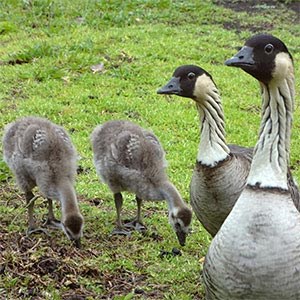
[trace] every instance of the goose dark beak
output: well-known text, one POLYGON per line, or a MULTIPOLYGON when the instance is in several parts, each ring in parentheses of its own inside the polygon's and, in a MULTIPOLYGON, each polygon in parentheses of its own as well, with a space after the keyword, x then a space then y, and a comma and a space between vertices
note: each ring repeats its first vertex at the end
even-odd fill
POLYGON ((158 94, 172 94, 181 95, 179 94, 183 91, 182 90, 180 87, 180 82, 178 77, 172 77, 170 81, 164 86, 157 91, 158 94))
POLYGON ((238 67, 242 68, 247 69, 253 68, 255 66, 255 62, 253 58, 253 49, 252 47, 244 46, 236 55, 229 59, 225 61, 225 65, 229 66, 238 67))
POLYGON ((176 233, 179 243, 181 246, 185 246, 186 239, 186 235, 187 235, 185 232, 181 231, 176 231, 176 233))
POLYGON ((81 242, 80 238, 76 240, 74 240, 75 247, 79 249, 81 248, 81 242))

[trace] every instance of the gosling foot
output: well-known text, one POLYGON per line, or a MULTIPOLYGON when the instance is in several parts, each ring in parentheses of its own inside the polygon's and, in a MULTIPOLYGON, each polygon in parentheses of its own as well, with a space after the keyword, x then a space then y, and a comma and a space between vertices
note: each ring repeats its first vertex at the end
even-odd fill
POLYGON ((129 229, 138 231, 139 232, 143 233, 147 230, 146 226, 142 223, 136 220, 135 220, 128 222, 124 224, 124 227, 129 229))
POLYGON ((48 236, 50 236, 49 232, 46 229, 38 227, 29 227, 27 230, 26 235, 27 233, 27 237, 28 236, 32 234, 39 233, 43 233, 47 235, 48 236))
POLYGON ((131 236, 131 232, 129 231, 124 228, 116 227, 111 233, 110 235, 120 235, 127 236, 131 236))
POLYGON ((45 226, 49 226, 55 228, 61 229, 62 225, 60 221, 54 218, 55 219, 51 219, 47 218, 47 219, 44 223, 43 225, 45 226))

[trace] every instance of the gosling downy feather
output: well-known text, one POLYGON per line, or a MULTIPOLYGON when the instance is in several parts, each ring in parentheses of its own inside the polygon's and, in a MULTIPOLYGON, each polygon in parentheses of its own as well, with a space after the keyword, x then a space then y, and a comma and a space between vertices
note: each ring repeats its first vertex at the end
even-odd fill
POLYGON ((158 90, 158 94, 174 94, 183 97, 190 98, 195 101, 200 120, 201 134, 196 164, 194 169, 190 187, 190 199, 192 207, 198 219, 212 236, 216 234, 237 200, 245 185, 250 168, 253 149, 242 147, 235 145, 227 145, 225 138, 224 115, 219 92, 210 74, 200 67, 192 65, 183 65, 176 69, 171 79, 165 86, 158 90))
POLYGON ((52 199, 56 199, 60 201, 61 205, 62 217, 60 226, 64 231, 68 238, 75 241, 76 246, 80 247, 80 239, 82 235, 83 218, 80 213, 74 187, 74 181, 76 173, 76 165, 77 155, 74 147, 67 133, 63 128, 52 123, 47 119, 36 117, 23 117, 14 122, 7 125, 5 129, 3 140, 3 147, 4 159, 15 176, 18 186, 25 194, 28 206, 29 224, 28 234, 36 230, 36 226, 33 215, 34 197, 32 190, 36 185, 42 194, 48 199, 49 206, 48 223, 57 225, 57 221, 54 216, 52 205, 52 199))
POLYGON ((297 191, 290 188, 287 176, 289 160, 290 136, 294 106, 294 70, 292 58, 283 42, 274 36, 262 34, 253 37, 247 40, 244 47, 233 57, 226 61, 226 65, 239 67, 257 79, 260 83, 262 94, 262 116, 258 140, 255 147, 253 159, 246 186, 229 215, 210 245, 204 264, 203 275, 207 300, 238 300, 242 299, 253 300, 293 300, 300 299, 300 214, 296 208, 294 196, 297 191))
POLYGON ((96 127, 93 132, 91 137, 94 156, 94 162, 97 173, 103 182, 107 184, 113 193, 117 212, 117 227, 123 230, 123 225, 120 217, 123 200, 121 192, 126 190, 135 194, 138 206, 136 223, 141 226, 141 204, 142 200, 166 200, 168 204, 169 214, 169 220, 178 238, 180 244, 184 245, 191 220, 192 215, 191 211, 185 203, 176 188, 169 180, 165 171, 166 165, 165 154, 161 145, 156 136, 152 133, 131 122, 122 120, 109 121, 96 127))

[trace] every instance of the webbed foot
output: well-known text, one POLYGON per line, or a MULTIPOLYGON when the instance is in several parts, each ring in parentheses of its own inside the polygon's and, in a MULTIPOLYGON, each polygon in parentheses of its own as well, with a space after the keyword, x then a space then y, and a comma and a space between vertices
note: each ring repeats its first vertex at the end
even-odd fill
POLYGON ((146 231, 147 230, 146 226, 142 223, 137 221, 138 220, 134 220, 129 222, 128 222, 124 224, 124 227, 130 229, 135 230, 139 232, 143 232, 142 233, 146 231))
POLYGON ((131 236, 131 232, 127 230, 124 228, 122 228, 116 227, 111 233, 110 235, 118 235, 131 236))
POLYGON ((27 237, 28 236, 32 234, 39 233, 43 233, 47 235, 48 236, 50 236, 49 232, 46 229, 38 227, 29 227, 27 230, 26 235, 27 233, 27 237))
POLYGON ((54 218, 55 219, 51 219, 47 218, 47 219, 44 223, 43 225, 46 226, 48 226, 61 229, 62 224, 61 223, 60 221, 54 218))

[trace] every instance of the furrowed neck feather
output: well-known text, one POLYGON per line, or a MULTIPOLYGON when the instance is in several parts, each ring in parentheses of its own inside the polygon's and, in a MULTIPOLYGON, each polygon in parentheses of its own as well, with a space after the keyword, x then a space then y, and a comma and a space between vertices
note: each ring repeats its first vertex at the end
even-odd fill
POLYGON ((260 128, 259 139, 255 147, 253 159, 247 184, 254 186, 258 185, 261 187, 275 187, 287 190, 287 171, 289 163, 290 142, 290 138, 292 122, 292 116, 294 108, 294 97, 295 93, 294 86, 294 76, 293 71, 290 71, 285 78, 278 80, 273 80, 267 84, 261 83, 262 93, 262 116, 260 128))
POLYGON ((205 97, 202 101, 197 101, 197 104, 196 104, 200 119, 201 125, 201 133, 200 142, 198 150, 197 161, 205 165, 213 167, 220 161, 224 160, 229 155, 230 151, 226 143, 225 136, 225 129, 223 108, 221 103, 220 96, 216 90, 209 92, 202 96, 205 97))

